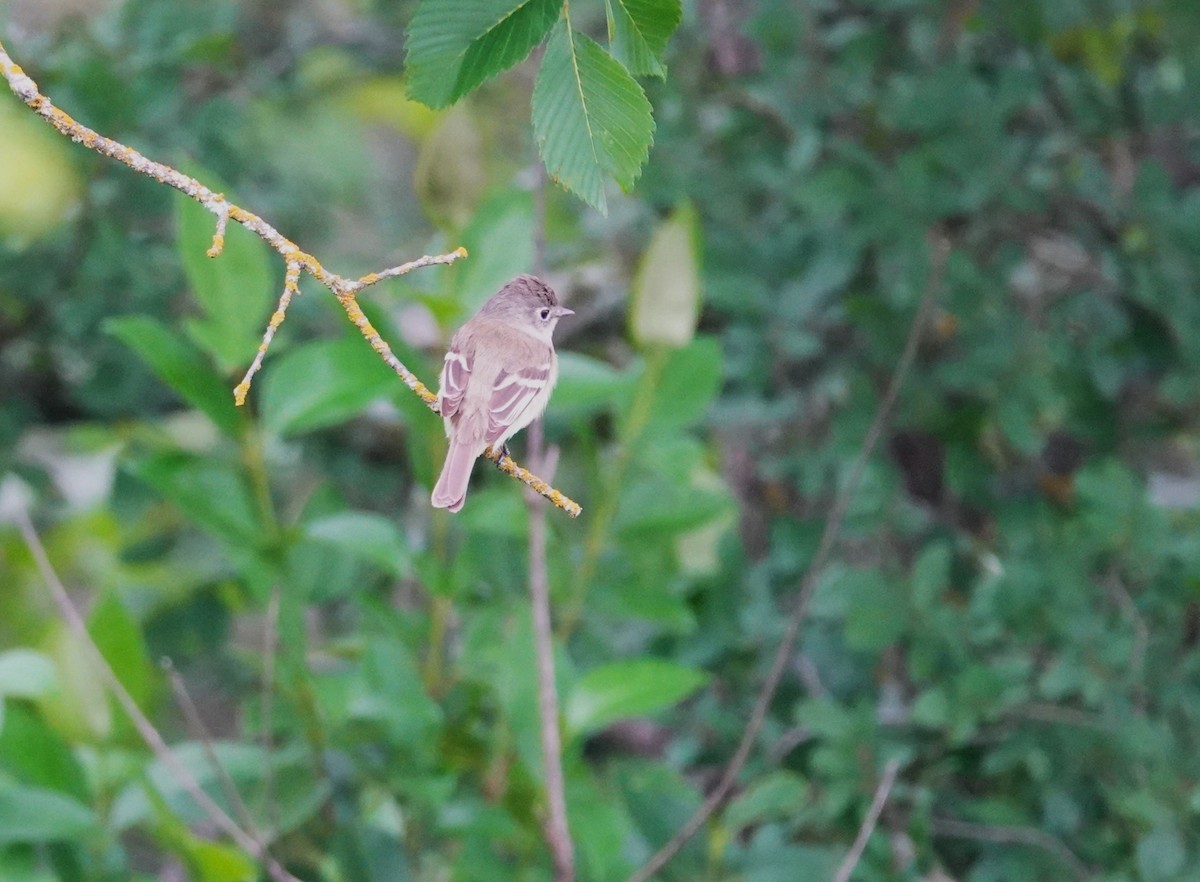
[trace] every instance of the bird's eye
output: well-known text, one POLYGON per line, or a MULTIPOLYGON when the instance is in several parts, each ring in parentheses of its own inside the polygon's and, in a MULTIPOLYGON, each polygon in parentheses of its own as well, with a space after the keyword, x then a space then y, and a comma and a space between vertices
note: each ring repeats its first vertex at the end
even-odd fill
POLYGON ((551 311, 547 308, 543 308, 539 310, 539 315, 542 320, 548 320, 551 311))

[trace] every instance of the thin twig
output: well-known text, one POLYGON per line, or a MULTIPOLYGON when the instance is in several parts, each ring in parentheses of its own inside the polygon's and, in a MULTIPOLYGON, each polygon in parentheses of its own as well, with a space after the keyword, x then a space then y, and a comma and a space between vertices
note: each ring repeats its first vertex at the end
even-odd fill
MULTIPOLYGON (((555 882, 571 882, 574 878, 574 862, 573 847, 568 825, 556 680, 547 566, 547 550, 545 507, 540 496, 527 492, 526 497, 529 508, 529 585, 532 621, 537 662, 539 719, 541 731, 543 775, 546 794, 547 814, 544 824, 546 838, 553 862, 555 882)), ((543 430, 540 418, 530 426, 527 434, 529 455, 534 462, 542 464, 543 430)))
POLYGON ((1114 723, 1097 714, 1076 708, 1041 702, 1035 702, 1015 707, 1012 716, 1031 721, 1088 728, 1104 731, 1111 731, 1115 729, 1114 723))
POLYGON ((273 704, 275 685, 275 672, 281 597, 280 584, 274 583, 271 590, 264 627, 263 666, 260 701, 260 713, 261 743, 267 763, 265 772, 264 791, 265 815, 271 831, 279 831, 279 814, 275 796, 275 784, 273 754, 273 704))
POLYGON ((792 653, 814 589, 837 539, 850 504, 859 486, 867 463, 889 418, 900 388, 915 357, 920 336, 941 285, 949 250, 949 241, 936 230, 930 237, 930 269, 925 288, 910 327, 905 345, 845 483, 835 499, 816 551, 803 578, 784 633, 741 739, 718 784, 676 834, 638 870, 628 878, 628 882, 646 882, 665 865, 718 809, 728 796, 737 777, 749 756, 792 653))
POLYGON ((942 837, 992 842, 1002 844, 1022 844, 1041 849, 1054 855, 1064 862, 1077 880, 1088 880, 1091 876, 1091 871, 1073 851, 1060 840, 1052 835, 1036 828, 1001 825, 987 825, 946 818, 933 818, 931 824, 933 835, 942 837))
POLYGON ((240 827, 204 790, 171 749, 122 684, 93 640, 83 619, 73 605, 65 587, 51 564, 26 510, 22 508, 15 515, 20 532, 63 619, 92 656, 100 677, 116 698, 144 742, 181 787, 189 794, 213 824, 232 840, 241 849, 263 863, 273 882, 300 882, 279 864, 262 843, 240 827))
MULTIPOLYGON (((574 882, 574 851, 569 829, 565 793, 559 713, 554 661, 554 641, 550 608, 545 507, 540 496, 527 492, 526 499, 529 511, 529 586, 538 679, 538 705, 541 734, 543 775, 546 794, 547 816, 544 821, 544 831, 553 864, 555 882, 574 882)), ((534 196, 534 270, 539 276, 545 273, 545 240, 544 235, 545 177, 538 166, 534 196)), ((554 467, 545 454, 543 422, 539 418, 528 428, 528 455, 538 468, 552 476, 554 467)))
MULTIPOLYGON (((332 292, 350 320, 378 355, 414 393, 436 412, 436 396, 400 361, 357 303, 356 295, 367 287, 422 267, 452 263, 468 255, 464 247, 442 255, 430 255, 352 280, 327 270, 316 257, 305 252, 261 217, 234 204, 195 179, 88 128, 57 107, 39 91, 35 82, 13 61, 0 42, 0 70, 14 94, 61 134, 97 153, 119 161, 135 171, 190 196, 216 217, 213 243, 206 253, 215 258, 223 249, 226 223, 231 220, 255 233, 283 258, 287 269, 285 289, 248 374, 232 391, 237 405, 245 403, 251 381, 295 291, 291 283, 303 270, 332 292)), ((579 505, 516 463, 489 450, 485 455, 497 463, 501 470, 535 490, 574 518, 582 511, 579 505)))
POLYGON ((1139 715, 1144 715, 1146 707, 1145 663, 1150 637, 1150 631, 1145 620, 1139 612, 1136 603, 1125 585, 1120 573, 1114 571, 1104 581, 1110 593, 1131 625, 1134 633, 1134 643, 1130 659, 1130 669, 1135 682, 1134 687, 1134 705, 1139 715))
POLYGON ((160 664, 167 676, 176 702, 182 711, 192 737, 199 741, 207 759, 229 803, 233 808, 244 830, 257 840, 263 840, 251 815, 235 784, 217 755, 213 739, 181 676, 169 658, 163 658, 160 664))
POLYGON ((867 843, 874 829, 896 779, 900 764, 899 759, 891 759, 885 766, 881 779, 876 789, 872 802, 852 845, 833 878, 833 882, 849 882, 853 872, 860 860, 867 843))

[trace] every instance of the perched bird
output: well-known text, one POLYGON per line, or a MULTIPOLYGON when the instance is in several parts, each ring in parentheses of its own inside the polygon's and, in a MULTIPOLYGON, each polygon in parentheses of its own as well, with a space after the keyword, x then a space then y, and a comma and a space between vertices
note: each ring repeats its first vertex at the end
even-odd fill
POLYGON ((473 464, 488 446, 504 451, 506 441, 543 413, 559 373, 552 335, 559 319, 574 312, 560 305, 554 290, 542 280, 526 274, 513 279, 488 300, 453 336, 442 370, 437 401, 450 443, 444 466, 431 495, 432 506, 456 512, 463 507, 473 464))

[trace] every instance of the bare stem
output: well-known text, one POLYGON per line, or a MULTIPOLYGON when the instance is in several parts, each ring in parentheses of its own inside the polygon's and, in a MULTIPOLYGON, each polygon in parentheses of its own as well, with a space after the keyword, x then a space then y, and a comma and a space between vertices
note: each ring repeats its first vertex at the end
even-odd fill
POLYGON ((249 811, 235 784, 217 755, 213 739, 205 724, 181 676, 169 658, 164 658, 160 664, 167 675, 177 704, 182 711, 192 736, 199 741, 207 759, 215 774, 228 802, 234 809, 243 829, 257 840, 261 840, 249 811))
MULTIPOLYGON (((306 253, 261 217, 234 204, 195 179, 88 128, 57 107, 38 88, 35 82, 12 60, 0 42, 0 71, 14 94, 62 135, 192 198, 215 216, 215 234, 207 256, 217 257, 223 249, 226 225, 231 219, 257 235, 282 257, 287 269, 283 294, 248 373, 232 392, 238 405, 244 404, 252 380, 295 292, 300 273, 306 272, 332 292, 351 321, 377 354, 415 394, 436 412, 436 396, 399 359, 364 314, 355 296, 367 287, 423 267, 452 263, 468 255, 463 247, 446 254, 426 256, 352 280, 327 270, 314 255, 306 253)), ((511 460, 489 452, 502 471, 525 484, 574 518, 581 512, 581 506, 511 460)))
POLYGON ((272 586, 264 627, 263 666, 260 701, 260 714, 261 742, 264 754, 267 758, 264 789, 265 815, 270 829, 277 832, 279 827, 278 807, 275 797, 275 784, 273 754, 273 722, 276 658, 278 643, 281 588, 277 583, 272 586))
POLYGON ((1028 827, 980 824, 947 818, 932 818, 932 832, 939 837, 984 841, 1002 844, 1021 844, 1041 849, 1055 855, 1066 864, 1077 881, 1091 878, 1091 871, 1061 840, 1039 829, 1028 827))
POLYGON ((204 790, 171 749, 122 684, 94 642, 82 617, 72 603, 65 587, 53 567, 26 511, 22 509, 15 515, 19 530, 64 621, 93 657, 99 676, 114 695, 144 742, 177 782, 201 808, 212 823, 246 852, 262 862, 273 882, 300 882, 279 864, 262 843, 238 825, 204 790))
MULTIPOLYGON (((545 507, 540 496, 528 493, 526 497, 529 508, 529 586, 538 678, 538 703, 541 732, 543 772, 547 806, 547 817, 544 823, 546 840, 551 853, 556 882, 571 882, 574 878, 574 862, 573 847, 568 826, 556 681, 547 564, 547 548, 545 507)), ((534 462, 542 463, 543 434, 541 421, 537 420, 529 427, 529 453, 534 462)))
MULTIPOLYGON (((526 493, 529 512, 529 585, 538 678, 538 704, 541 733, 543 774, 546 794, 547 816, 544 821, 544 832, 553 863, 555 882, 573 882, 575 874, 573 845, 568 824, 559 722, 559 708, 554 665, 554 638, 551 618, 547 558, 547 528, 545 508, 541 496, 526 493)), ((539 167, 535 189, 534 253, 535 273, 545 274, 544 212, 545 206, 545 178, 539 167)), ((552 476, 556 465, 545 453, 543 423, 539 418, 528 428, 528 453, 532 462, 552 476)))
POLYGON ((853 872, 860 860, 867 843, 877 823, 895 782, 900 765, 899 760, 891 759, 886 765, 870 806, 856 837, 849 851, 835 874, 833 882, 849 882, 853 872))
POLYGON ((861 481, 867 463, 889 418, 900 388, 915 358, 920 335, 941 284, 949 251, 949 242, 938 232, 931 236, 930 269, 925 289, 911 324, 903 351, 894 370, 888 387, 878 406, 846 481, 837 496, 828 517, 816 551, 803 578, 783 636, 739 743, 716 786, 674 836, 644 865, 629 877, 628 882, 646 882, 663 867, 723 804, 750 754, 792 653, 814 589, 840 533, 846 514, 861 481))

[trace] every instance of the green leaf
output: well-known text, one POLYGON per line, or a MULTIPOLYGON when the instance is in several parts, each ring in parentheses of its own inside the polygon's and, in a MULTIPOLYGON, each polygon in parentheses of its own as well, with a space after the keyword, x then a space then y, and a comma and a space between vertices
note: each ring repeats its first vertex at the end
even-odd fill
POLYGON ((942 595, 949 584, 952 559, 951 549, 948 543, 939 541, 928 544, 922 551, 912 568, 911 583, 915 608, 924 611, 933 611, 937 609, 942 595))
POLYGON ((753 838, 742 860, 738 862, 738 878, 751 879, 755 882, 792 882, 799 879, 827 879, 832 877, 841 857, 841 850, 831 846, 807 845, 796 845, 782 841, 782 831, 777 828, 767 828, 753 838))
MULTIPOLYGON (((239 224, 229 222, 222 253, 213 259, 206 254, 212 243, 216 221, 215 216, 189 197, 180 194, 175 198, 181 260, 192 291, 205 315, 187 322, 188 332, 194 341, 212 355, 224 373, 249 364, 255 354, 267 320, 274 285, 268 249, 262 241, 239 224)), ((187 167, 186 171, 214 190, 224 189, 213 174, 200 167, 187 167)))
POLYGON ((940 687, 932 687, 919 695, 912 705, 910 717, 914 725, 935 728, 947 726, 951 718, 951 704, 944 689, 940 687))
MULTIPOLYGON (((153 678, 147 646, 137 622, 115 591, 108 590, 92 610, 88 619, 88 629, 95 643, 119 680, 137 703, 144 706, 151 695, 153 684, 153 678)), ((127 718, 122 714, 116 718, 124 725, 127 718)))
POLYGON ((43 647, 48 656, 54 660, 59 688, 43 696, 37 704, 53 727, 73 741, 85 741, 101 740, 111 735, 114 721, 105 685, 98 672, 94 655, 88 646, 78 640, 65 623, 55 622, 44 639, 43 647))
POLYGON ((724 815, 725 824, 735 831, 773 819, 794 817, 806 800, 808 791, 807 782, 793 771, 780 770, 769 774, 753 784, 730 804, 724 815))
POLYGON ((1160 880, 1178 879, 1186 860, 1186 849, 1178 831, 1171 825, 1161 825, 1140 840, 1136 853, 1138 868, 1142 878, 1148 882, 1156 882, 1160 880))
POLYGON ((404 575, 411 570, 411 557, 409 549, 395 524, 385 517, 367 512, 345 511, 323 517, 309 522, 305 527, 305 533, 314 540, 332 544, 353 555, 370 561, 393 575, 404 575))
POLYGON ((693 423, 702 416, 720 391, 722 378, 722 352, 719 340, 701 336, 679 350, 671 351, 655 380, 649 425, 656 428, 674 430, 693 423))
POLYGON ((204 529, 235 546, 256 547, 263 532, 254 503, 240 473, 219 461, 177 453, 163 453, 142 458, 128 466, 133 474, 176 504, 188 518, 204 529))
POLYGON ((80 762, 69 743, 64 738, 31 703, 18 703, 7 707, 3 728, 0 732, 0 753, 6 773, 20 783, 62 792, 83 801, 88 799, 89 786, 80 762))
POLYGON ((455 294, 460 308, 466 314, 471 314, 513 277, 527 270, 533 261, 533 201, 528 191, 504 190, 486 199, 462 233, 462 242, 472 256, 470 260, 462 262, 456 267, 455 294))
POLYGON ((271 431, 280 435, 291 435, 342 422, 357 414, 372 401, 389 393, 398 380, 366 342, 358 337, 308 343, 292 350, 267 370, 263 381, 262 406, 264 422, 271 431))
POLYGON ((617 533, 629 541, 656 539, 663 534, 671 535, 689 530, 711 521, 730 510, 731 506, 727 495, 695 487, 690 484, 647 477, 622 492, 614 527, 617 533))
POLYGON ((107 320, 105 329, 131 348, 155 373, 187 402, 204 413, 227 435, 236 437, 243 431, 245 423, 233 400, 231 388, 192 344, 157 320, 148 316, 128 316, 107 320))
POLYGON ((253 859, 237 848, 189 836, 180 845, 180 850, 186 854, 187 862, 194 874, 194 878, 207 882, 250 882, 258 877, 257 865, 253 859))
POLYGON ((655 231, 638 267, 631 289, 630 329, 634 339, 640 346, 663 345, 674 347, 684 346, 694 338, 701 298, 699 226, 695 209, 685 201, 655 231))
POLYGON ((567 703, 566 717, 571 729, 577 733, 594 732, 619 719, 650 714, 675 704, 703 685, 709 679, 705 673, 692 668, 657 659, 638 659, 608 664, 590 671, 576 683, 567 703))
POLYGON ((348 722, 359 725, 368 722, 379 725, 390 743, 432 751, 441 727, 443 716, 441 707, 425 692, 416 659, 405 645, 396 639, 377 637, 367 641, 362 657, 361 669, 352 686, 347 713, 348 722))
POLYGON ((15 786, 0 787, 0 846, 16 843, 46 842, 79 839, 98 830, 98 823, 91 809, 76 800, 57 792, 35 788, 15 786))
POLYGON ((626 69, 593 41, 564 22, 557 27, 548 44, 536 80, 532 102, 533 125, 540 152, 550 176, 604 214, 607 210, 603 187, 605 174, 611 175, 623 189, 630 190, 648 156, 654 130, 651 107, 643 91, 626 69))
MULTIPOLYGON (((269 791, 279 811, 278 818, 259 817, 255 825, 282 833, 290 830, 312 817, 329 796, 330 782, 313 777, 304 750, 287 746, 268 753, 259 745, 215 740, 210 746, 221 767, 233 782, 252 812, 274 813, 266 809, 264 798, 269 791)), ((108 815, 108 823, 115 830, 121 831, 158 819, 163 808, 180 821, 189 824, 203 822, 206 816, 187 790, 180 785, 174 773, 156 759, 145 766, 145 777, 133 780, 114 799, 108 815)), ((175 758, 213 799, 228 812, 234 812, 205 745, 191 741, 171 745, 175 758)))
POLYGON ((682 16, 682 7, 679 0, 606 0, 609 37, 613 53, 634 75, 664 77, 666 70, 659 60, 671 34, 679 24, 682 16))
MULTIPOLYGON (((442 113, 435 128, 422 140, 413 179, 413 186, 423 207, 431 220, 454 237, 475 215, 488 180, 484 143, 480 123, 470 104, 462 103, 446 113, 442 113)), ((479 255, 471 246, 466 246, 473 257, 479 255)))
POLYGON ((22 698, 35 698, 55 688, 56 679, 53 662, 45 655, 33 650, 19 648, 0 653, 0 701, 6 696, 22 698))
POLYGON ((408 91, 412 97, 432 107, 444 107, 455 102, 491 77, 523 60, 543 38, 559 17, 562 5, 558 0, 424 0, 416 10, 407 32, 406 59, 408 91))
POLYGON ((586 877, 597 882, 617 882, 626 878, 633 868, 623 847, 629 836, 628 822, 624 812, 610 799, 608 794, 592 775, 573 775, 568 778, 567 795, 568 814, 576 832, 575 841, 583 867, 589 871, 586 877))
POLYGON ((882 650, 896 641, 906 632, 908 624, 908 600, 904 585, 898 580, 890 580, 877 570, 851 571, 847 573, 847 582, 842 589, 850 594, 851 602, 846 619, 845 633, 847 644, 853 649, 870 652, 882 650))
POLYGON ((563 351, 558 356, 559 372, 558 381, 554 390, 550 412, 551 417, 576 416, 588 416, 606 409, 632 387, 631 377, 626 373, 619 372, 607 363, 575 352, 563 351))

